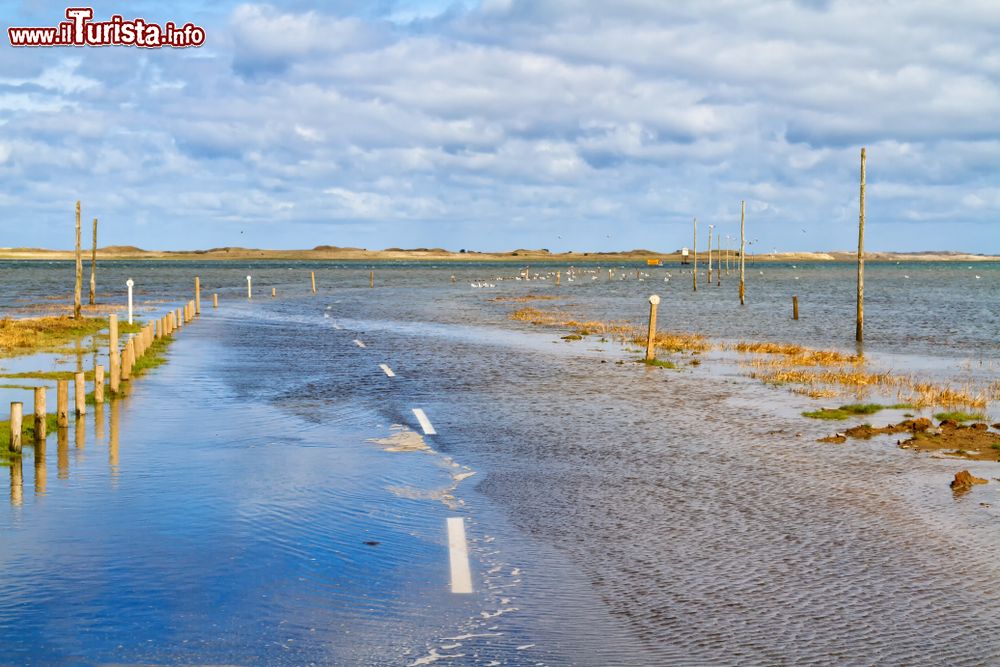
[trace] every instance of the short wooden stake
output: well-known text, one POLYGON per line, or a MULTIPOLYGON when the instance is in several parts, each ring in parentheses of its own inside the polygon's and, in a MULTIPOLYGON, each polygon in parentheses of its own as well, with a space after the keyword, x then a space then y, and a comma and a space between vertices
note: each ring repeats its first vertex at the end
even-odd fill
POLYGON ((315 294, 317 293, 316 284, 315 273, 313 270, 311 273, 311 285, 312 293, 315 294))
POLYGON ((274 287, 272 287, 272 298, 276 297, 276 288, 274 287))
POLYGON ((370 271, 370 288, 373 288, 374 286, 374 272, 372 271, 370 271))
POLYGON ((9 451, 13 453, 20 453, 22 449, 22 431, 23 403, 19 402, 10 402, 10 415, 9 426, 10 430, 9 451))
POLYGON ((183 328, 184 323, 184 319, 182 313, 182 308, 177 308, 175 311, 175 320, 176 328, 179 329, 183 328))
POLYGON ((252 276, 246 276, 247 284, 247 290, 248 300, 252 300, 252 276))
POLYGON ((69 380, 57 380, 57 426, 60 428, 67 428, 69 423, 68 416, 68 393, 69 380))
POLYGON ((200 293, 200 278, 196 276, 195 279, 195 315, 200 315, 201 311, 200 306, 201 302, 200 293))
POLYGON ((798 320, 799 318, 798 297, 793 295, 792 299, 793 313, 793 320, 798 320))
POLYGON ((100 364, 96 364, 94 368, 94 396, 95 404, 100 404, 104 402, 104 367, 100 364))
POLYGON ((214 292, 213 297, 213 308, 218 308, 218 294, 214 292))
POLYGON ((657 295, 651 295, 649 298, 650 307, 646 354, 646 361, 651 361, 655 359, 655 346, 656 330, 657 308, 661 298, 657 295))
POLYGON ((34 421, 35 441, 38 442, 45 440, 47 433, 47 420, 46 391, 46 387, 34 387, 34 421))
POLYGON ((82 371, 74 374, 74 383, 75 413, 78 418, 86 414, 86 392, 85 375, 82 371))
POLYGON ((709 225, 708 252, 708 259, 707 278, 709 286, 711 286, 712 278, 712 234, 714 229, 714 225, 709 225))
POLYGON ((557 271, 556 273, 555 282, 556 286, 561 284, 561 272, 557 271))
POLYGON ((134 338, 130 337, 126 341, 122 357, 121 374, 121 380, 126 381, 130 381, 132 368, 135 360, 135 349, 134 338))

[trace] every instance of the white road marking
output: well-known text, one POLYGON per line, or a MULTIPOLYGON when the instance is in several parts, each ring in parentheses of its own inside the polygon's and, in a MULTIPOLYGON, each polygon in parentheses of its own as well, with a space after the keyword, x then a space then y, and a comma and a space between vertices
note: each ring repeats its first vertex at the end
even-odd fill
POLYGON ((425 435, 436 435, 436 431, 431 423, 422 409, 417 408, 412 410, 413 413, 417 419, 421 426, 425 435))
POLYGON ((384 372, 388 377, 395 377, 395 373, 392 370, 388 365, 383 363, 378 365, 384 372))
POLYGON ((363 342, 357 339, 353 339, 355 340, 353 341, 357 346, 361 348, 365 348, 366 346, 363 342))
POLYGON ((472 593, 472 586, 464 524, 464 519, 460 517, 448 517, 447 523, 450 559, 451 579, 451 593, 462 594, 472 593))

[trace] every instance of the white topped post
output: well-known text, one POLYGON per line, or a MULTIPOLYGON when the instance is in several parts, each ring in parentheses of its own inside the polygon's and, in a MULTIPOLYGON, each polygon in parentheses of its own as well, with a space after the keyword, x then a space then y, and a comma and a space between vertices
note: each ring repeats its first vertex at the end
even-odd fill
POLYGON ((128 290, 128 322, 130 325, 133 324, 133 292, 134 282, 130 277, 126 282, 128 290))

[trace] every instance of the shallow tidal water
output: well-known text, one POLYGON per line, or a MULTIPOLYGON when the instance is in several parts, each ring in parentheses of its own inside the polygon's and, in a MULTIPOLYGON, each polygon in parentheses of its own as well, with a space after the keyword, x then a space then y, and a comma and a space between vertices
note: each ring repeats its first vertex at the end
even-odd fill
MULTIPOLYGON (((766 339, 853 350, 853 266, 748 264, 748 307, 738 308, 735 274, 694 294, 682 268, 616 267, 609 283, 606 264, 568 280, 566 265, 532 267, 532 272, 562 271, 562 284, 516 281, 517 265, 377 264, 375 290, 367 288, 369 265, 334 263, 122 263, 110 263, 98 279, 113 284, 136 279, 141 315, 155 315, 189 297, 194 274, 202 277, 203 316, 180 332, 164 365, 135 381, 130 395, 48 440, 43 457, 27 449, 19 467, 9 468, 10 500, 0 512, 0 664, 323 664, 424 665, 992 664, 1000 662, 1000 562, 1000 465, 915 455, 884 439, 827 446, 814 441, 834 428, 798 416, 818 402, 755 382, 722 355, 676 371, 640 366, 617 342, 559 340, 564 331, 509 322, 507 313, 524 305, 561 308, 585 318, 643 320, 650 292, 661 294, 660 327, 705 333, 718 340, 766 339), (446 517, 465 518, 475 592, 450 593, 446 517), (373 441, 419 427, 410 410, 420 407, 435 425, 425 451, 392 451, 373 441), (956 499, 947 487, 955 471, 965 468, 991 481, 956 499), (491 300, 531 293, 558 295, 560 300, 523 304, 491 300), (790 294, 798 294, 803 320, 789 322, 790 294), (308 294, 308 271, 316 269, 319 295, 308 294), (254 275, 254 301, 246 301, 246 273, 254 275)), ((999 379, 1000 264, 877 264, 868 266, 865 353, 887 368, 921 372, 950 381, 999 379)), ((72 264, 2 262, 0 305, 7 313, 44 300, 71 284, 72 264)), ((32 400, 24 390, 1 389, 3 401, 32 400)), ((5 372, 28 361, 0 359, 5 372)))

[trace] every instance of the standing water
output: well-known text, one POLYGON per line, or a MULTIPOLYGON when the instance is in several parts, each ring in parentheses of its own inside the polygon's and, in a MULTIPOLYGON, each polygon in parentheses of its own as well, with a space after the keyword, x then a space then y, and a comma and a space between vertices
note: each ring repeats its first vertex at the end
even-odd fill
MULTIPOLYGON (((0 514, 0 664, 482 664, 606 665, 725 664, 989 664, 1000 662, 1000 636, 992 628, 1000 607, 998 464, 920 455, 875 440, 833 445, 814 442, 834 428, 799 416, 817 400, 761 384, 721 352, 675 371, 636 364, 637 352, 595 336, 564 342, 565 332, 509 320, 510 312, 525 305, 571 313, 578 319, 642 321, 650 294, 660 294, 660 328, 707 334, 713 341, 774 340, 854 352, 852 265, 748 263, 748 306, 739 308, 735 273, 693 294, 689 272, 631 265, 531 266, 530 274, 560 270, 562 282, 515 280, 519 267, 508 264, 375 263, 375 289, 366 263, 114 262, 98 273, 101 301, 123 301, 125 279, 135 279, 139 318, 157 316, 190 298, 195 274, 202 280, 202 316, 176 336, 167 363, 135 381, 127 399, 108 403, 9 466, 11 500, 0 514), (447 518, 464 519, 474 592, 452 593, 447 518), (947 481, 962 467, 991 482, 954 498, 947 481), (421 409, 436 433, 427 434, 412 410, 421 409), (791 322, 791 295, 799 296, 801 320, 791 322), (509 300, 531 295, 555 298, 524 304, 509 300), (246 274, 253 274, 254 300, 246 300, 246 274), (309 272, 315 270, 319 294, 310 293, 309 272)), ((886 370, 986 386, 1000 379, 1000 263, 869 264, 866 277, 866 356, 886 370)), ((72 263, 2 262, 0 306, 7 314, 28 315, 67 291, 72 263)), ((2 372, 58 365, 66 359, 0 359, 2 372)), ((25 400, 26 390, 7 386, 2 400, 25 400)))

